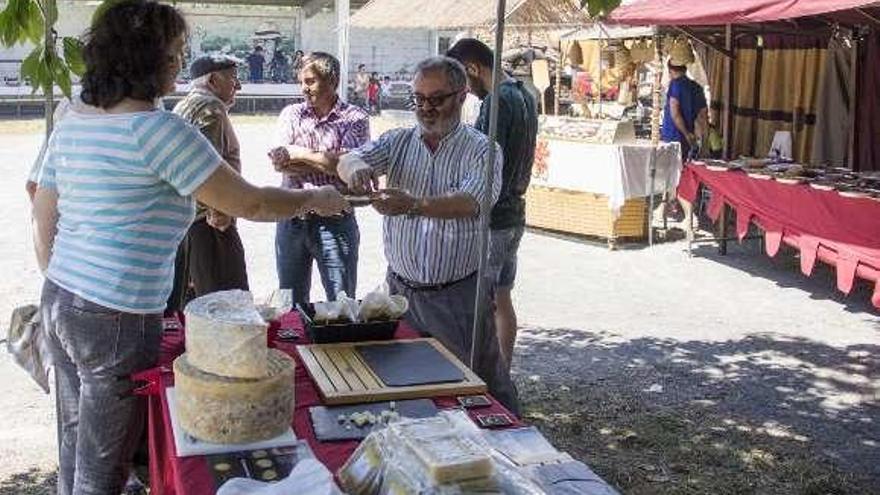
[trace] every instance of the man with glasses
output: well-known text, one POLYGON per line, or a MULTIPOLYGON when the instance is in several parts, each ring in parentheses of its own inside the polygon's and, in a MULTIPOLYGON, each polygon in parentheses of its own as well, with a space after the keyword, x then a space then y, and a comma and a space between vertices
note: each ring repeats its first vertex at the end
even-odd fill
MULTIPOLYGON (((484 134, 460 122, 462 106, 468 91, 465 70, 460 63, 448 57, 434 57, 419 63, 414 83, 413 102, 416 107, 417 127, 389 130, 376 141, 339 158, 337 169, 339 176, 354 189, 371 192, 375 209, 384 215, 384 246, 388 262, 387 281, 392 292, 406 296, 410 304, 406 318, 414 327, 439 340, 466 364, 470 361, 479 259, 480 206, 487 195, 495 202, 501 189, 502 154, 497 145, 492 163, 492 144, 484 134), (491 186, 484 181, 487 166, 494 166, 497 179, 491 186), (379 176, 386 176, 387 189, 377 190, 379 176)), ((510 409, 517 413, 516 391, 500 353, 491 310, 475 346, 474 370, 488 385, 491 393, 510 409)))
MULTIPOLYGON (((181 310, 190 299, 215 291, 237 289, 248 290, 248 280, 243 247, 234 218, 198 203, 196 218, 180 245, 175 265, 175 281, 173 290, 168 302, 167 310, 181 310)), ((174 112, 199 129, 229 165, 241 172, 240 145, 228 115, 228 109, 234 105, 236 93, 241 87, 237 74, 238 60, 222 55, 212 56, 206 55, 195 60, 191 65, 192 89, 174 108, 174 112)))

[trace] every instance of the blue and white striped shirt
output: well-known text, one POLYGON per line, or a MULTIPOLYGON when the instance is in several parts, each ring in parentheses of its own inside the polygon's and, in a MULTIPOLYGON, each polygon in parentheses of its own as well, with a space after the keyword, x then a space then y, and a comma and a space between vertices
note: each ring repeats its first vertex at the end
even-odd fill
POLYGON ((158 110, 138 113, 89 115, 72 112, 55 129, 49 141, 39 181, 40 187, 56 190, 58 195, 58 225, 47 277, 61 287, 93 303, 130 313, 155 313, 163 311, 172 286, 176 249, 194 217, 195 209, 192 193, 222 164, 222 159, 199 131, 174 114, 158 110))
MULTIPOLYGON (((457 193, 468 193, 481 205, 486 195, 491 193, 493 205, 500 192, 503 156, 496 144, 495 179, 492 189, 486 186, 485 171, 490 159, 491 144, 487 137, 472 127, 461 124, 444 138, 436 151, 432 153, 423 140, 421 127, 397 129, 386 132, 376 141, 356 150, 355 154, 382 175, 387 175, 387 187, 406 190, 418 197, 434 197, 457 193)), ((476 271, 479 263, 479 218, 441 219, 401 215, 384 218, 383 234, 386 257, 393 272, 410 281, 425 284, 441 284, 462 279, 476 271)))

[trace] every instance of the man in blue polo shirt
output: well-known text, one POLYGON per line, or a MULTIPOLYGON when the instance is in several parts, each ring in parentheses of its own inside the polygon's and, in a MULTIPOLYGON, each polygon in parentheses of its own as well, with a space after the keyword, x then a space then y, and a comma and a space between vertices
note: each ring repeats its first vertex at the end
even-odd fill
POLYGON ((661 132, 661 139, 666 142, 677 142, 681 144, 682 159, 686 161, 699 138, 706 135, 708 116, 706 100, 703 88, 687 76, 687 68, 683 65, 675 65, 671 59, 668 65, 670 79, 661 132))

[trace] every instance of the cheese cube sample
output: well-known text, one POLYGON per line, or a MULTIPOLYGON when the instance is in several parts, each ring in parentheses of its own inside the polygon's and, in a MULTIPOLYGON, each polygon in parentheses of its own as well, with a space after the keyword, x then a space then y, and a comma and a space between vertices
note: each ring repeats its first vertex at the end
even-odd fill
POLYGON ((189 364, 205 372, 221 376, 241 378, 259 378, 267 376, 267 330, 268 326, 255 307, 252 296, 249 292, 240 290, 232 290, 211 293, 193 300, 186 307, 186 348, 189 364))

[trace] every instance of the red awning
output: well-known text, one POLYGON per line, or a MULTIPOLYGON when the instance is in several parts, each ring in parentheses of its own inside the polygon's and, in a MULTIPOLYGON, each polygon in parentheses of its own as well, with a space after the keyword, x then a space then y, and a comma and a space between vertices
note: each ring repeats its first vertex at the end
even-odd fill
POLYGON ((688 0, 635 0, 619 7, 611 13, 607 22, 628 25, 714 25, 759 23, 831 13, 862 7, 876 6, 878 1, 854 0, 704 0, 700 1, 688 0))

